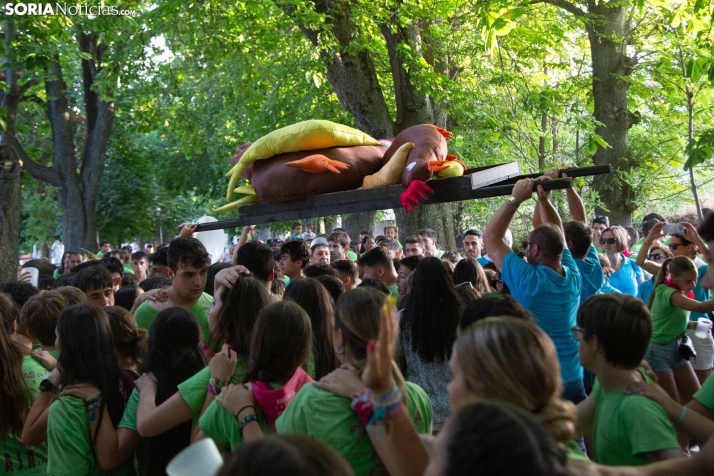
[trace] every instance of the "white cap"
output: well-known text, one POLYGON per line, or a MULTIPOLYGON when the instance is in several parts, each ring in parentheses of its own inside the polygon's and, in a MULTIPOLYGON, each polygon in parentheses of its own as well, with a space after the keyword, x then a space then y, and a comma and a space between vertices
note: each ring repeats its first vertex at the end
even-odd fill
POLYGON ((329 246, 328 241, 323 237, 317 237, 312 240, 311 245, 311 249, 313 249, 317 246, 323 245, 324 246, 329 246))

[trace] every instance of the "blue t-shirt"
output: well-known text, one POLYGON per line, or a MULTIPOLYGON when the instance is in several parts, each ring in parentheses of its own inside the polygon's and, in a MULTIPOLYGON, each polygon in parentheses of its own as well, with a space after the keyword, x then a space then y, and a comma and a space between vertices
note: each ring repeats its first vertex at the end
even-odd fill
POLYGON ((642 300, 646 304, 648 304, 651 295, 654 290, 654 282, 657 276, 651 276, 653 277, 639 284, 637 293, 636 297, 642 300))
POLYGON ((483 257, 480 257, 476 258, 476 261, 483 267, 490 263, 490 262, 487 258, 483 257))
POLYGON ((542 265, 535 265, 528 263, 512 252, 508 253, 504 259, 502 268, 502 279, 510 289, 512 297, 518 301, 524 308, 530 311, 536 322, 552 339, 557 349, 563 383, 575 382, 584 378, 578 355, 578 342, 573 338, 571 328, 576 322, 576 316, 581 294, 581 280, 577 265, 569 250, 565 249, 561 259, 561 264, 565 272, 565 276, 561 276, 549 267, 542 265))
MULTIPOLYGON (((708 268, 708 264, 703 264, 698 270, 698 278, 696 286, 694 287, 692 291, 694 295, 694 299, 698 301, 705 301, 710 299, 709 291, 701 287, 701 282, 708 268)), ((690 321, 696 321, 700 318, 709 318, 706 314, 691 311, 689 317, 690 321)))
POLYGON ((638 282, 637 281, 644 276, 642 269, 633 261, 621 254, 623 261, 621 267, 617 272, 612 272, 609 279, 611 285, 622 293, 629 294, 633 296, 637 295, 638 282))
POLYGON ((610 283, 608 278, 605 278, 605 281, 599 292, 599 294, 610 293, 616 293, 620 295, 621 291, 613 287, 610 283))
POLYGON ((580 304, 593 295, 598 294, 605 283, 605 277, 597 255, 597 251, 595 247, 591 245, 584 259, 574 259, 580 273, 581 279, 580 304))

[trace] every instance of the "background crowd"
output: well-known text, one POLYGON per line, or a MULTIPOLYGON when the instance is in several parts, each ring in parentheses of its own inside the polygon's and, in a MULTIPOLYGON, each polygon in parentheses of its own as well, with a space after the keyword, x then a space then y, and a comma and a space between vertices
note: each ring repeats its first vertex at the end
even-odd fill
POLYGON ((714 287, 714 271, 707 264, 714 241, 714 215, 699 223, 667 224, 664 216, 647 214, 641 230, 616 226, 604 216, 589 218, 575 189, 565 190, 571 220, 565 223, 538 182, 559 176, 551 169, 540 178, 520 180, 482 231, 474 228, 463 232, 463 250, 441 250, 434 231, 425 227, 418 235, 400 238, 397 227, 387 227, 380 237, 364 231, 354 240, 341 228, 322 236, 296 222, 285 243, 251 241, 252 226, 245 228, 229 262, 213 264, 203 244, 192 236, 197 225, 188 223, 169 245, 145 251, 114 249, 105 240, 96 256, 68 251, 58 269, 45 260, 31 260, 18 270, 18 282, 0 283, 0 387, 5 473, 66 475, 107 474, 163 475, 170 460, 193 442, 211 437, 226 460, 219 474, 334 474, 451 475, 471 473, 509 475, 605 474, 609 475, 714 474, 714 348, 709 317, 714 308, 709 289, 714 287), (533 229, 523 244, 514 244, 509 227, 521 204, 534 198, 533 229), (40 270, 36 286, 27 267, 40 270))

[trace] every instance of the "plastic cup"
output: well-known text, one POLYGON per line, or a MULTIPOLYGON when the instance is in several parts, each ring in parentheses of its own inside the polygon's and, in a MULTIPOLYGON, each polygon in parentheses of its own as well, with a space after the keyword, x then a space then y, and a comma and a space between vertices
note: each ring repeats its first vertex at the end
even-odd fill
POLYGON ((696 331, 695 333, 696 337, 703 339, 708 337, 709 332, 712 326, 712 321, 706 318, 699 318, 698 321, 696 331))
POLYGON ((30 285, 31 283, 36 289, 38 285, 39 271, 37 268, 33 267, 28 267, 23 269, 23 272, 29 272, 31 277, 30 285))
POLYGON ((217 447, 212 439, 207 438, 187 447, 173 458, 166 467, 166 471, 169 476, 214 476, 223 465, 223 460, 217 447))

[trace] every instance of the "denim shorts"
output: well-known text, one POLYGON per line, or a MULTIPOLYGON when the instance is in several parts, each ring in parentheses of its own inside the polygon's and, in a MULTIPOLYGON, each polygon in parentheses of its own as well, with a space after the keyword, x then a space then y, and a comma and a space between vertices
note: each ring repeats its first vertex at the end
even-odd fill
POLYGON ((644 359, 649 363, 652 369, 656 372, 670 372, 688 363, 679 353, 679 346, 682 341, 682 336, 678 337, 665 344, 650 342, 644 359))

